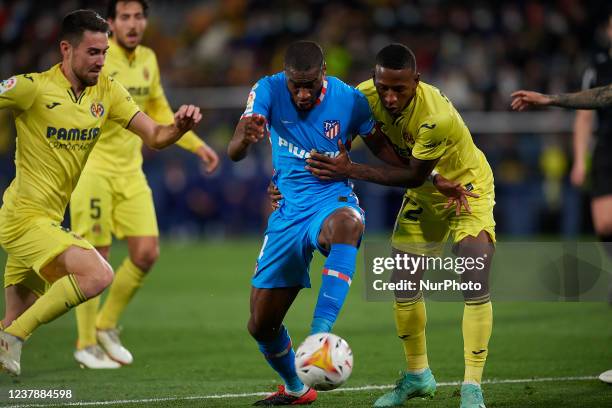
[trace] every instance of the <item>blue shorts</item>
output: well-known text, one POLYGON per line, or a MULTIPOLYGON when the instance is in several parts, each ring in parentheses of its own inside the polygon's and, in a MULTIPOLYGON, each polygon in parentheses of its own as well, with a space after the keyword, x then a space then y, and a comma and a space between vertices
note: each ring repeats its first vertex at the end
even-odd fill
POLYGON ((349 207, 355 209, 365 224, 365 215, 363 210, 359 207, 357 202, 336 202, 323 207, 317 211, 305 217, 288 219, 284 217, 280 211, 274 211, 269 218, 268 225, 253 277, 252 278, 252 286, 257 288, 310 287, 309 270, 315 247, 324 255, 328 256, 328 252, 318 244, 318 237, 326 218, 339 208, 349 207))

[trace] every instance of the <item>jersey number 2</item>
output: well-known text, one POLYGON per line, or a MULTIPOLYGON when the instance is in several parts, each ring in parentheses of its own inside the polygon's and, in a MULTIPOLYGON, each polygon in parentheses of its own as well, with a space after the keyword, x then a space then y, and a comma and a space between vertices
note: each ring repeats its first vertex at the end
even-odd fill
MULTIPOLYGON (((412 206, 416 206, 416 208, 406 210, 403 214, 403 217, 408 220, 414 221, 418 221, 418 215, 419 215, 423 212, 423 208, 419 206, 417 202, 410 198, 406 198, 408 204, 412 206)), ((406 207, 408 206, 407 204, 406 207)))

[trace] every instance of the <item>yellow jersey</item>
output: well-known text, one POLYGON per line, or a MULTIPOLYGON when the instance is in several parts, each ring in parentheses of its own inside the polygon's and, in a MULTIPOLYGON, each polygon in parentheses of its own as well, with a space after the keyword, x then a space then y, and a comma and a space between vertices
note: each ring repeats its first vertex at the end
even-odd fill
POLYGON ((35 214, 47 216, 54 220, 61 221, 70 197, 91 151, 103 134, 105 123, 113 122, 119 127, 126 127, 139 110, 127 91, 113 79, 101 73, 96 85, 88 87, 77 97, 74 93, 69 82, 62 72, 59 64, 44 72, 19 75, 0 82, 0 108, 10 108, 14 112, 17 137, 15 162, 16 166, 16 176, 4 194, 2 211, 11 218, 22 215, 35 214))
MULTIPOLYGON (((140 45, 130 54, 111 39, 103 71, 120 83, 127 89, 138 106, 154 120, 161 124, 170 124, 174 122, 174 114, 169 105, 161 85, 159 69, 155 53, 149 48, 140 45)), ((141 151, 142 147, 142 140, 127 129, 113 122, 107 122, 103 131, 103 136, 88 160, 86 171, 92 170, 107 175, 128 174, 139 171, 142 166, 143 159, 141 151)), ((176 144, 189 151, 194 151, 205 143, 193 132, 189 131, 176 144)))
MULTIPOLYGON (((435 168, 441 175, 450 180, 457 181, 466 186, 471 185, 475 190, 486 191, 493 189, 493 176, 492 171, 482 151, 477 148, 465 123, 448 98, 438 89, 424 82, 419 82, 414 97, 398 118, 388 112, 383 105, 376 90, 373 78, 360 84, 358 88, 367 98, 375 120, 381 123, 382 129, 392 144, 397 154, 405 158, 413 157, 423 160, 439 160, 435 168)), ((412 190, 416 192, 429 193, 438 192, 430 182, 412 190)))

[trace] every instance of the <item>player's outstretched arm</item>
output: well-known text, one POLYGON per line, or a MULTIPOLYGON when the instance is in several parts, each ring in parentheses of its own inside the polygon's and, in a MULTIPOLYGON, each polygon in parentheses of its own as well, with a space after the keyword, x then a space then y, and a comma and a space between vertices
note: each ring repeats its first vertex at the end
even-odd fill
POLYGON ((550 95, 546 95, 531 91, 520 90, 515 92, 511 95, 513 98, 511 105, 513 109, 521 111, 531 105, 548 106, 557 106, 566 108, 581 109, 599 109, 605 107, 612 106, 612 84, 595 88, 579 92, 564 94, 550 95))
POLYGON ((138 135, 146 145, 154 149, 162 149, 176 142, 182 135, 195 127, 200 121, 202 117, 199 107, 192 105, 182 105, 174 116, 174 123, 169 125, 162 125, 152 120, 149 116, 142 112, 137 113, 128 126, 129 130, 138 135))
POLYGON ((524 90, 520 90, 511 94, 513 99, 511 103, 511 107, 515 110, 522 111, 531 106, 547 106, 551 104, 551 97, 537 92, 524 90))
MULTIPOLYGON (((469 213, 471 213, 471 208, 467 199, 468 196, 478 198, 478 195, 467 190, 461 183, 446 179, 440 173, 430 176, 434 185, 439 192, 448 198, 445 208, 455 207, 456 215, 460 214, 462 207, 469 213)), ((410 168, 410 160, 402 157, 396 153, 386 135, 382 130, 378 124, 370 135, 363 138, 366 145, 374 155, 387 164, 397 167, 410 168)))
POLYGON ((233 136, 228 146, 228 155, 232 161, 240 161, 247 155, 249 146, 262 140, 266 134, 266 120, 264 116, 254 114, 254 115, 242 117, 237 125, 233 136))
POLYGON ((425 161, 412 158, 409 162, 409 166, 404 168, 391 166, 376 167, 352 162, 342 142, 339 139, 338 144, 340 153, 337 157, 333 158, 312 151, 310 158, 306 160, 307 164, 306 169, 318 178, 325 181, 339 180, 348 178, 367 181, 383 185, 410 188, 418 187, 425 182, 437 163, 437 160, 431 160, 425 161))
POLYGON ((437 173, 432 173, 432 183, 440 193, 447 197, 447 203, 444 208, 449 208, 454 206, 456 215, 460 215, 462 207, 469 213, 471 213, 471 209, 467 197, 479 198, 479 195, 466 189, 460 182, 449 180, 437 173))

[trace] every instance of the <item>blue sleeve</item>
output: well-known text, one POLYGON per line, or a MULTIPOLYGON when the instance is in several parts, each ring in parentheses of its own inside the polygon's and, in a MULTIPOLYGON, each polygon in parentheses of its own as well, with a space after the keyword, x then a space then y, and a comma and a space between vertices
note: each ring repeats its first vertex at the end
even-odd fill
POLYGON ((268 76, 259 80, 252 88, 249 94, 245 111, 244 112, 241 117, 248 117, 254 115, 263 115, 269 122, 272 96, 271 85, 272 85, 268 76))
POLYGON ((372 113, 366 97, 358 90, 354 89, 355 101, 352 117, 352 127, 354 135, 367 135, 371 132, 375 125, 372 113))

